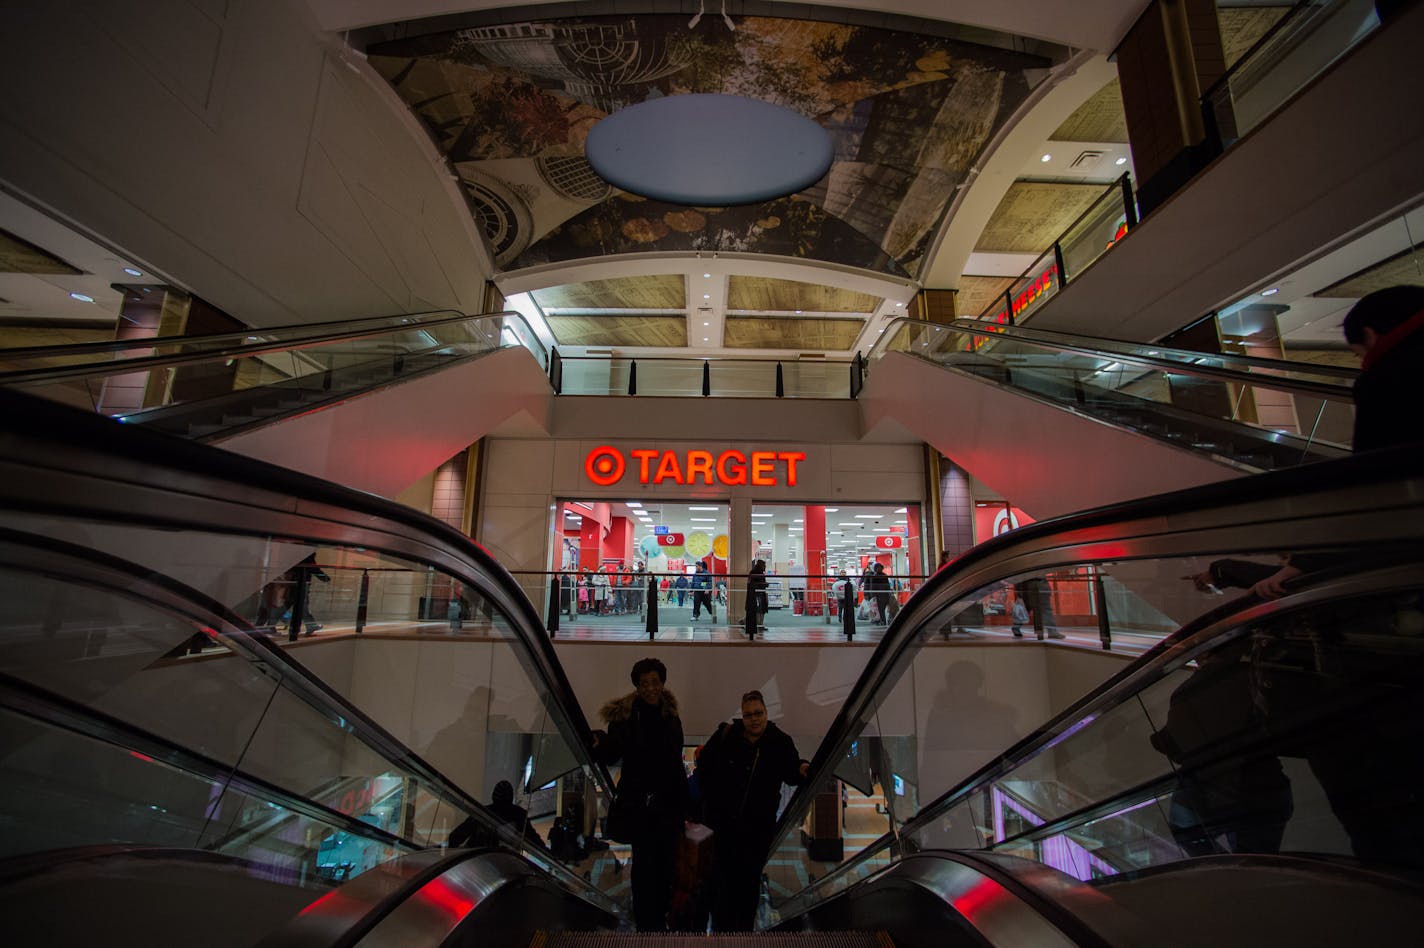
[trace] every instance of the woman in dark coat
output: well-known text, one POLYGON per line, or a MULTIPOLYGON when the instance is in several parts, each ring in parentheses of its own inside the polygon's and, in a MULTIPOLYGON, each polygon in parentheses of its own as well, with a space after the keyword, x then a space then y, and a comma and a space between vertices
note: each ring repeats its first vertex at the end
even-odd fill
POLYGON ((664 688, 667 668, 658 659, 646 658, 635 663, 630 675, 636 691, 607 703, 599 713, 607 725, 607 732, 594 731, 594 752, 597 759, 607 764, 623 761, 617 792, 620 808, 628 808, 633 835, 631 881, 636 929, 643 932, 665 930, 674 876, 676 850, 689 798, 683 761, 683 732, 674 695, 664 688))
POLYGON ((767 596, 767 581, 765 575, 765 560, 758 559, 753 562, 748 575, 747 590, 747 606, 749 617, 748 625, 750 637, 759 632, 764 632, 766 627, 762 624, 769 607, 767 596))

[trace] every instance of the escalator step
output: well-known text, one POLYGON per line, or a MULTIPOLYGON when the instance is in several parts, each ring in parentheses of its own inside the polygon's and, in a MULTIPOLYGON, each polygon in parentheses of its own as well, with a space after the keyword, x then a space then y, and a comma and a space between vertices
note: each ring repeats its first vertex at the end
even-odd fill
POLYGON ((691 933, 648 934, 628 933, 541 932, 535 933, 530 948, 736 948, 753 943, 759 948, 894 948, 894 942, 886 932, 797 932, 793 933, 759 932, 707 935, 691 933))

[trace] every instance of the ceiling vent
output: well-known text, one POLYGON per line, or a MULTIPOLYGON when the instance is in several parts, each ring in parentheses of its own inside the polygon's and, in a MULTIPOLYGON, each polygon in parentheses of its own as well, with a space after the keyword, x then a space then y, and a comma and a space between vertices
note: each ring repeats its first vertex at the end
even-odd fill
POLYGON ((804 352, 797 355, 798 360, 817 359, 822 360, 826 357, 824 353, 808 353, 804 352))
POLYGON ((1080 153, 1071 163, 1069 167, 1072 169, 1083 170, 1088 170, 1095 166, 1104 156, 1104 152, 1100 150, 1087 150, 1080 153))

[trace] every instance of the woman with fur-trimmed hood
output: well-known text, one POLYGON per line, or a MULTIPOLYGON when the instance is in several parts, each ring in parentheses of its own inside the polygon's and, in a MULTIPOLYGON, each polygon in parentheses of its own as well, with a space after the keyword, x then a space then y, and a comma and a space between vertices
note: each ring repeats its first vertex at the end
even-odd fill
POLYGON ((594 757, 606 764, 623 761, 617 792, 620 808, 628 807, 632 832, 632 889, 636 927, 640 931, 664 931, 672 892, 676 847, 682 831, 687 802, 686 777, 682 759, 683 732, 674 695, 665 689, 666 666, 657 659, 645 658, 634 664, 630 675, 636 691, 608 702, 600 711, 608 731, 594 731, 594 757))

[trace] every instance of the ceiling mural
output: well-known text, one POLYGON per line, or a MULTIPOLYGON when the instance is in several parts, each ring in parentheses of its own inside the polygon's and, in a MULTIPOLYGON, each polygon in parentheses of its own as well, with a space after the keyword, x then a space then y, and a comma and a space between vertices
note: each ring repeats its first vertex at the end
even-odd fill
POLYGON ((685 280, 681 274, 666 274, 617 278, 562 285, 540 289, 530 293, 545 312, 576 309, 597 310, 632 310, 683 310, 686 304, 685 280))
POLYGON ((1051 63, 1041 56, 956 39, 843 24, 767 17, 734 17, 735 33, 712 16, 693 29, 684 14, 575 18, 483 26, 371 46, 367 58, 423 122, 463 183, 501 267, 506 270, 617 253, 656 251, 739 251, 831 262, 904 278, 916 276, 944 211, 988 140, 1030 93, 1031 83, 1051 63), (757 205, 723 208, 686 207, 641 198, 608 186, 583 159, 583 141, 593 124, 616 109, 662 96, 692 93, 738 94, 773 102, 810 117, 832 134, 836 159, 824 179, 794 195, 757 205))

